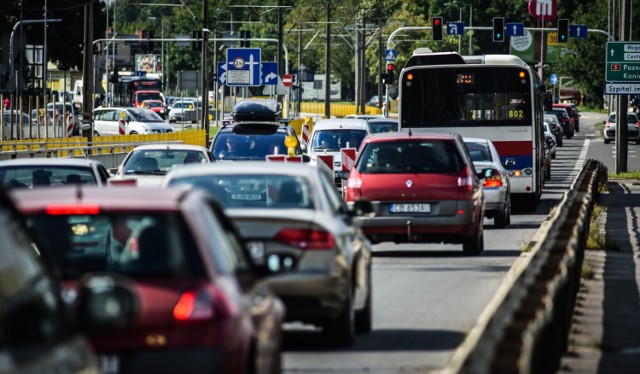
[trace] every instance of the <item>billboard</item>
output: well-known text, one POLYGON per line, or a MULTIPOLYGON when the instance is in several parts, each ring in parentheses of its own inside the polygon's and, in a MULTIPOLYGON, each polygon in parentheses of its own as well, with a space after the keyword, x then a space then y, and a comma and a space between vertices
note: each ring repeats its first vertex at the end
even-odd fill
POLYGON ((140 71, 145 71, 148 73, 162 73, 161 61, 160 56, 156 54, 135 54, 135 69, 133 70, 140 71))

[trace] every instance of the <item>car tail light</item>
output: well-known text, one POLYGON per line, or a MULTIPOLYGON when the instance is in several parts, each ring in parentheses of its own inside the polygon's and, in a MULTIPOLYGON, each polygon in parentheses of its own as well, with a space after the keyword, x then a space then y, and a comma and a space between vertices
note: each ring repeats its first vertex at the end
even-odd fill
POLYGON ((79 205, 76 204, 72 205, 50 205, 45 208, 46 214, 51 215, 95 215, 100 213, 100 207, 97 205, 79 205))
POLYGON ((457 183, 459 191, 468 192, 472 191, 473 187, 473 180, 470 172, 469 167, 465 167, 460 173, 458 177, 457 183))
POLYGON ((108 182, 109 185, 116 186, 136 186, 137 184, 137 180, 132 178, 128 178, 130 179, 123 179, 111 180, 111 178, 108 182))
POLYGON ((296 247, 302 250, 332 250, 335 246, 335 239, 333 235, 327 231, 316 229, 290 229, 286 228, 279 231, 275 236, 275 240, 282 243, 296 247))
POLYGON ((502 184, 502 179, 501 174, 497 173, 492 176, 485 178, 483 182, 484 187, 490 188, 501 187, 503 183, 502 184))
POLYGON ((179 321, 200 320, 206 320, 214 317, 214 299, 213 294, 205 290, 191 290, 183 293, 180 297, 173 310, 174 319, 179 321))

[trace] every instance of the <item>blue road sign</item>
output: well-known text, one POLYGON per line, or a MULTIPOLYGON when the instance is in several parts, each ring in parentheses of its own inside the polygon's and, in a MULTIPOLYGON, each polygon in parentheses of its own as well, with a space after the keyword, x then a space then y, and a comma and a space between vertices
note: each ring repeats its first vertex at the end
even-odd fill
POLYGON ((464 35, 464 22, 447 22, 446 26, 448 35, 464 35))
POLYGON ((588 29, 587 25, 583 24, 578 24, 580 25, 570 25, 569 28, 569 36, 572 38, 586 38, 588 33, 588 29))
POLYGON ((509 36, 524 36, 524 23, 506 23, 506 35, 509 36))
POLYGON ((219 61, 218 63, 217 70, 218 84, 221 85, 226 85, 227 70, 226 61, 219 61))
POLYGON ((261 80, 263 85, 277 85, 278 79, 278 66, 277 62, 262 62, 262 75, 261 80))
POLYGON ((551 73, 550 80, 553 85, 557 84, 558 80, 558 78, 557 74, 552 74, 551 73))
POLYGON ((396 61, 397 57, 397 51, 393 49, 389 49, 385 51, 385 61, 392 62, 396 61))
POLYGON ((226 64, 227 68, 226 83, 229 86, 261 86, 261 49, 257 48, 227 48, 227 55, 226 64))

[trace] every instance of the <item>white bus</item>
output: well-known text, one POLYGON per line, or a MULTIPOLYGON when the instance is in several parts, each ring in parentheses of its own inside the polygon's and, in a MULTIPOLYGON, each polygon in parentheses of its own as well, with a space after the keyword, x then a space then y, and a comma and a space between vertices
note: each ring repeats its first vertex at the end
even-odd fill
POLYGON ((439 53, 414 53, 399 75, 399 131, 446 131, 457 132, 464 136, 489 138, 493 141, 510 176, 512 203, 526 210, 535 210, 540 198, 546 169, 543 128, 544 99, 545 91, 537 73, 519 58, 511 55, 462 56, 454 52, 439 53))

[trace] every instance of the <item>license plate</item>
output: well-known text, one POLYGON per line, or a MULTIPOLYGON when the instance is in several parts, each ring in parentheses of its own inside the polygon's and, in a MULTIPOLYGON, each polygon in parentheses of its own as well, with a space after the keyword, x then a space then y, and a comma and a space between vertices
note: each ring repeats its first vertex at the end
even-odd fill
POLYGON ((231 194, 231 199, 236 200, 247 200, 254 201, 263 199, 261 194, 250 194, 244 193, 246 194, 231 194))
POLYGON ((398 204, 391 204, 389 209, 390 213, 430 213, 430 204, 424 203, 400 203, 398 204))
POLYGON ((119 357, 115 355, 99 355, 99 362, 102 374, 118 374, 120 365, 119 357))

